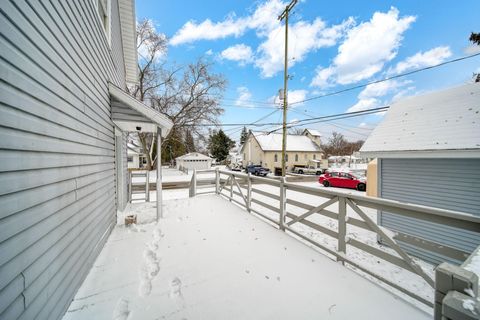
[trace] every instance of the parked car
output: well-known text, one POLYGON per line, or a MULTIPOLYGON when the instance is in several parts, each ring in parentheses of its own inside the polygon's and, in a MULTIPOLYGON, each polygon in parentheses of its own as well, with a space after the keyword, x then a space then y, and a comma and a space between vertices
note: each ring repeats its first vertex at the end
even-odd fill
POLYGON ((260 165, 248 165, 246 168, 246 173, 250 173, 257 176, 265 176, 271 171, 267 168, 264 168, 260 165))
POLYGON ((301 166, 296 166, 293 171, 295 173, 302 174, 321 175, 323 171, 323 169, 312 166, 305 166, 299 167, 301 166))
POLYGON ((359 191, 366 191, 366 177, 351 172, 335 171, 330 171, 330 170, 322 174, 319 178, 319 183, 323 184, 326 187, 339 187, 355 189, 359 191))
POLYGON ((242 167, 238 164, 229 164, 228 166, 227 164, 227 169, 231 170, 232 171, 242 171, 242 167))

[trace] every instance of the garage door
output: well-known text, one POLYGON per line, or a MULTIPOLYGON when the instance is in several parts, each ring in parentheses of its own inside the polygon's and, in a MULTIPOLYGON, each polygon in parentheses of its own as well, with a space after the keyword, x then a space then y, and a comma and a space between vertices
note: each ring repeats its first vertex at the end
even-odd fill
MULTIPOLYGON (((380 196, 389 199, 479 215, 480 199, 480 159, 382 159, 380 169, 380 196)), ((400 216, 386 212, 380 212, 379 219, 380 224, 392 230, 416 236, 468 252, 472 252, 480 243, 480 234, 462 230, 448 226, 400 216)), ((427 251, 403 242, 402 246, 413 255, 417 256, 434 263, 440 263, 444 261, 459 263, 460 261, 451 259, 437 253, 427 251)))

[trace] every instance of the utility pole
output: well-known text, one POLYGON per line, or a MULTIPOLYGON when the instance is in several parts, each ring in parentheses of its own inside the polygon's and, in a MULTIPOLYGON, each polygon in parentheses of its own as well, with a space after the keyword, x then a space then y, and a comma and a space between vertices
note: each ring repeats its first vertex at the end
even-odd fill
POLYGON ((285 159, 286 155, 286 143, 287 133, 286 129, 287 113, 288 101, 287 103, 288 81, 288 18, 290 12, 296 4, 298 0, 292 0, 286 7, 284 11, 282 12, 278 18, 279 22, 285 19, 285 49, 284 72, 284 77, 283 100, 283 128, 282 151, 282 177, 284 177, 286 172, 286 163, 285 159))

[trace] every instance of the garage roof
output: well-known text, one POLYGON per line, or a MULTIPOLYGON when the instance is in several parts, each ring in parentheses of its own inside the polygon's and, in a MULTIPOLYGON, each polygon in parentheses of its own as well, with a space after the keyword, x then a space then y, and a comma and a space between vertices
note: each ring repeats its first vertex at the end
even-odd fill
POLYGON ((376 127, 360 150, 367 157, 448 157, 453 158, 480 157, 480 83, 470 83, 456 87, 405 99, 393 104, 388 111, 383 121, 376 127))

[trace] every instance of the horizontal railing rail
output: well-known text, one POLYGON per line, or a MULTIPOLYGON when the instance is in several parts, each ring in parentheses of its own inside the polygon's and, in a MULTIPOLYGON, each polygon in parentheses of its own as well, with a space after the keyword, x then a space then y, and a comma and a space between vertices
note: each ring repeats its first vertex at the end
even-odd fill
POLYGON ((480 217, 464 213, 379 198, 369 197, 320 188, 305 186, 287 182, 285 178, 272 179, 239 172, 220 170, 194 170, 190 183, 190 197, 196 196, 199 185, 207 186, 211 182, 213 190, 201 193, 215 193, 225 197, 230 201, 263 218, 276 225, 281 230, 286 231, 323 250, 343 264, 347 264, 383 282, 432 308, 433 302, 373 271, 347 256, 347 248, 352 247, 413 273, 422 278, 430 287, 434 288, 434 280, 399 245, 398 241, 418 246, 460 261, 468 258, 469 252, 407 234, 394 233, 380 226, 365 212, 365 208, 386 211, 402 216, 452 226, 464 230, 480 233, 480 217), (347 236, 347 230, 351 226, 372 232, 388 246, 377 247, 347 236), (336 240, 335 250, 323 244, 294 228, 299 223, 336 240), (315 205, 305 203, 287 195, 287 191, 307 194, 317 201, 315 205), (315 216, 320 216, 335 220, 337 228, 330 228, 310 219, 315 216), (197 177, 206 174, 214 174, 214 178, 208 179, 197 177), (259 184, 267 186, 274 191, 257 188, 259 184), (347 214, 348 209, 356 215, 347 214), (294 213, 301 210, 305 210, 301 213, 294 213))

